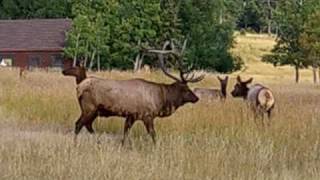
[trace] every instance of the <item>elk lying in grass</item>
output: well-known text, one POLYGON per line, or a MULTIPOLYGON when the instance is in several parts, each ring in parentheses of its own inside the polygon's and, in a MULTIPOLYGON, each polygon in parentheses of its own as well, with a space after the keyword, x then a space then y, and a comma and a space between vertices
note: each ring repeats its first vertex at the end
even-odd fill
POLYGON ((271 114, 275 104, 275 99, 271 90, 268 88, 260 84, 256 84, 250 87, 248 87, 248 83, 249 85, 253 80, 253 78, 250 78, 250 79, 246 81, 242 81, 239 75, 237 78, 237 82, 234 87, 234 89, 231 93, 233 97, 241 97, 248 101, 248 102, 250 106, 254 112, 255 117, 255 121, 258 116, 260 116, 262 121, 262 125, 264 125, 264 114, 267 113, 269 120, 268 124, 270 124, 270 122, 271 114))
POLYGON ((194 83, 202 80, 204 76, 195 77, 189 73, 184 72, 180 69, 180 79, 168 73, 164 66, 163 58, 160 58, 161 65, 160 66, 165 75, 176 81, 171 84, 164 84, 152 82, 141 79, 119 80, 104 79, 95 77, 86 77, 83 67, 73 67, 63 71, 63 75, 75 76, 78 84, 77 89, 77 95, 79 104, 81 108, 81 115, 76 123, 75 130, 76 137, 84 125, 90 133, 94 133, 92 126, 92 124, 97 116, 109 117, 112 116, 118 116, 126 118, 124 128, 124 133, 122 141, 122 145, 124 143, 130 129, 137 120, 142 120, 149 135, 151 136, 154 143, 156 134, 154 127, 154 119, 157 117, 166 117, 172 114, 181 106, 187 103, 195 103, 200 99, 191 91, 187 84, 190 83, 194 83))
POLYGON ((224 79, 218 76, 219 77, 217 77, 220 83, 220 89, 210 89, 196 88, 194 89, 194 93, 201 99, 207 100, 209 101, 214 100, 219 98, 221 100, 225 100, 227 95, 226 89, 227 89, 228 80, 228 76, 227 75, 224 79))

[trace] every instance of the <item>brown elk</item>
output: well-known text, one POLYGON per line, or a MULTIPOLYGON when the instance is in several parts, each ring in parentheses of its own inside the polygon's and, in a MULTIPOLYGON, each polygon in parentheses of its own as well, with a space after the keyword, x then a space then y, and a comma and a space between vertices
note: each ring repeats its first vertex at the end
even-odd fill
POLYGON ((27 71, 27 67, 25 65, 24 67, 20 67, 19 70, 19 76, 20 80, 21 78, 25 78, 26 76, 27 71))
POLYGON ((234 89, 231 93, 233 97, 241 97, 246 100, 247 100, 255 115, 255 121, 258 116, 260 116, 262 121, 262 125, 264 125, 264 114, 267 113, 269 119, 269 123, 267 124, 270 124, 270 120, 272 111, 275 105, 275 99, 271 90, 268 88, 260 84, 256 84, 250 87, 248 87, 248 83, 249 85, 253 80, 253 78, 250 78, 250 79, 246 81, 242 81, 240 76, 237 77, 237 82, 234 87, 234 89))
MULTIPOLYGON (((152 82, 141 79, 119 80, 104 79, 95 77, 86 77, 84 69, 80 67, 73 67, 63 71, 63 75, 75 76, 77 80, 77 95, 79 104, 81 108, 81 115, 77 121, 75 127, 75 131, 76 137, 84 125, 90 133, 94 133, 92 126, 92 124, 97 116, 109 117, 113 116, 125 117, 124 133, 122 141, 123 145, 130 129, 137 120, 142 120, 148 133, 151 137, 154 143, 156 142, 155 138, 156 134, 154 127, 154 119, 157 117, 166 117, 171 115, 180 107, 187 103, 195 103, 200 99, 191 91, 187 84, 190 83, 194 83, 202 80, 205 76, 194 77, 194 74, 186 73, 180 69, 180 78, 177 77, 167 72, 164 66, 163 56, 159 56, 161 71, 176 82, 169 84, 165 84, 152 82)), ((154 51, 154 53, 158 53, 160 51, 154 51)))
POLYGON ((69 68, 62 71, 62 74, 66 76, 74 76, 76 79, 76 84, 80 84, 83 80, 87 78, 86 72, 86 68, 84 67, 82 63, 80 63, 79 66, 69 68))
POLYGON ((196 88, 194 89, 194 93, 201 99, 207 100, 209 101, 214 100, 219 98, 221 100, 225 100, 227 96, 227 92, 226 92, 228 81, 228 77, 227 75, 224 79, 219 76, 217 77, 220 83, 220 89, 212 89, 196 88))

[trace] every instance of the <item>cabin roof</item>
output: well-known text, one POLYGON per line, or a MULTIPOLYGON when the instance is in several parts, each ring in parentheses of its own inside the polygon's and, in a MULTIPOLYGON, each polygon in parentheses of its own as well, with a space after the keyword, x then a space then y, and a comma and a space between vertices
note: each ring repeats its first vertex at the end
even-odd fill
POLYGON ((68 19, 33 19, 31 20, 0 20, 0 52, 20 51, 62 51, 65 45, 66 33, 71 27, 72 20, 68 19))

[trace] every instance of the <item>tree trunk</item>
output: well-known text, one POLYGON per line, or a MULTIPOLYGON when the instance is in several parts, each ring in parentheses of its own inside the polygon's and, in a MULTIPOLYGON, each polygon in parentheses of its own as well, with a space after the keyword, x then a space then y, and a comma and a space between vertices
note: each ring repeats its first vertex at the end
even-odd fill
POLYGON ((144 54, 142 54, 140 58, 139 65, 138 66, 139 70, 141 70, 144 58, 144 54))
POLYGON ((91 72, 93 65, 93 63, 95 56, 96 51, 94 50, 92 55, 91 57, 90 66, 89 64, 89 69, 91 72))
POLYGON ((268 34, 270 37, 272 33, 271 24, 271 20, 268 20, 268 34))
POLYGON ((295 79, 296 83, 299 83, 300 74, 299 73, 299 67, 297 66, 295 66, 295 79))
MULTIPOLYGON (((84 63, 84 67, 87 67, 88 55, 88 53, 87 53, 85 53, 84 63)), ((86 46, 86 48, 87 52, 89 51, 89 44, 87 41, 86 46)))
POLYGON ((223 10, 221 6, 219 17, 219 24, 222 24, 223 22, 223 10))
POLYGON ((97 60, 97 66, 99 73, 100 71, 100 55, 98 55, 97 60))
POLYGON ((79 46, 80 33, 79 35, 78 33, 76 42, 76 46, 75 50, 76 48, 75 53, 73 59, 73 67, 77 66, 76 65, 77 58, 79 46))
POLYGON ((73 67, 77 66, 76 65, 77 56, 75 55, 73 58, 73 67))
MULTIPOLYGON (((141 68, 142 63, 143 59, 142 58, 143 56, 144 55, 139 52, 140 53, 136 56, 134 64, 134 72, 136 72, 140 70, 141 68)), ((139 48, 141 44, 141 41, 139 38, 138 44, 139 48)))
POLYGON ((313 81, 315 85, 317 82, 317 67, 315 66, 312 67, 313 75, 313 81))
POLYGON ((134 72, 138 72, 141 68, 141 64, 142 64, 141 60, 142 60, 140 52, 136 57, 135 59, 134 68, 134 72))

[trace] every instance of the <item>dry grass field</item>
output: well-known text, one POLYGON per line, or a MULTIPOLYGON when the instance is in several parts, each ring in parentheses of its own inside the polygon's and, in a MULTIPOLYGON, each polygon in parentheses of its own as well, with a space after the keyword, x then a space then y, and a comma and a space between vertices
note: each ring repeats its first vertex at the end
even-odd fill
MULTIPOLYGON (((245 180, 254 179, 320 179, 320 87, 312 84, 311 71, 306 69, 302 73, 302 84, 295 85, 293 77, 293 70, 289 67, 275 68, 259 61, 262 55, 269 52, 274 43, 273 39, 265 36, 250 36, 238 37, 236 46, 233 52, 243 57, 247 63, 247 67, 245 71, 232 74, 228 90, 232 89, 236 75, 241 74, 245 78, 254 77, 256 82, 264 83, 273 89, 277 101, 271 126, 263 128, 255 125, 250 112, 241 99, 233 99, 230 95, 225 103, 217 102, 208 103, 200 102, 194 105, 187 105, 183 107, 170 117, 156 120, 157 143, 155 147, 141 123, 135 124, 129 136, 132 143, 121 147, 120 142, 122 135, 123 119, 117 118, 104 119, 99 117, 95 122, 95 128, 98 132, 96 136, 89 135, 84 128, 78 139, 78 143, 74 145, 73 138, 74 121, 78 118, 80 111, 77 103, 74 79, 62 76, 59 72, 29 72, 25 79, 19 79, 17 70, 0 69, 0 179, 45 179, 50 180, 127 179, 134 180, 143 179, 162 180, 173 179, 241 179, 245 180)), ((135 77, 139 77, 158 82, 170 82, 161 72, 145 73, 137 73, 112 71, 93 74, 102 77, 116 79, 127 79, 135 77)), ((208 74, 203 82, 190 85, 194 87, 204 87, 219 86, 214 74, 208 74)))

